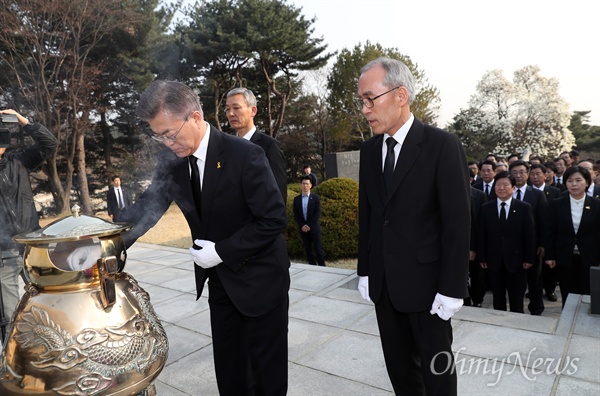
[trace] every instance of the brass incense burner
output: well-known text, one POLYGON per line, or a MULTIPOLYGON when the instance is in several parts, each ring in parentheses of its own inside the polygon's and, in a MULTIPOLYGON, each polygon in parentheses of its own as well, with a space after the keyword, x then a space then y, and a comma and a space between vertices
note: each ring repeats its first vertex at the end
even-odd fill
POLYGON ((74 206, 72 215, 56 221, 40 230, 14 237, 17 242, 26 244, 24 256, 24 271, 28 284, 13 316, 0 358, 0 395, 152 395, 156 393, 152 381, 156 378, 166 363, 168 346, 166 334, 152 306, 148 295, 131 276, 122 271, 126 260, 126 251, 120 233, 131 228, 128 224, 112 223, 96 217, 80 215, 78 206, 74 206), (81 251, 89 256, 87 260, 79 259, 81 251))

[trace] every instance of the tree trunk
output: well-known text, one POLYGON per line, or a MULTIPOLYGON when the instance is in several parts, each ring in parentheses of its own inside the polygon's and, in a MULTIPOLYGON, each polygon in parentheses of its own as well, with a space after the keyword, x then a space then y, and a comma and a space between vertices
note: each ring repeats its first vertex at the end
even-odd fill
POLYGON ((100 128, 103 138, 104 154, 104 158, 106 166, 108 170, 112 169, 111 152, 111 139, 110 128, 106 120, 106 113, 104 110, 100 115, 100 128))
POLYGON ((82 208, 82 213, 90 215, 93 215, 93 210, 89 190, 85 158, 85 147, 84 143, 85 137, 85 133, 78 130, 76 133, 77 170, 77 186, 78 194, 81 200, 80 204, 82 208))

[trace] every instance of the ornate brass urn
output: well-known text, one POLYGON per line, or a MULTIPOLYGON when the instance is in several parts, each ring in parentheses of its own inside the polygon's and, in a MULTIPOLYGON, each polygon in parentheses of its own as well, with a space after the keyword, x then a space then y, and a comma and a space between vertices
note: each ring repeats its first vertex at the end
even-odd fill
POLYGON ((26 244, 24 256, 24 271, 28 286, 13 316, 0 358, 0 395, 155 395, 153 382, 166 363, 168 346, 166 334, 150 303, 149 296, 129 274, 122 272, 126 259, 126 252, 120 233, 129 229, 128 224, 112 223, 96 217, 80 215, 75 205, 72 215, 59 220, 38 231, 16 236, 15 241, 26 244))

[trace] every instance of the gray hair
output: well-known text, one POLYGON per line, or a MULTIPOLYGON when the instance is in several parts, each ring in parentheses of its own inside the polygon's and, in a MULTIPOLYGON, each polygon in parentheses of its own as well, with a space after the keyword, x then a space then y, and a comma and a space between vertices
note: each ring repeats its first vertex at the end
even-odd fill
POLYGON ((164 80, 154 80, 142 94, 136 109, 136 113, 139 118, 144 121, 148 121, 154 119, 160 112, 167 113, 182 119, 188 117, 195 111, 200 111, 201 115, 203 112, 198 95, 188 86, 180 82, 164 80))
POLYGON ((257 106, 257 101, 255 96, 251 90, 241 87, 243 88, 235 88, 231 90, 227 93, 227 98, 231 97, 232 96, 240 94, 243 95, 245 103, 250 107, 255 106, 257 106))
POLYGON ((408 92, 408 96, 409 104, 413 102, 415 93, 415 79, 409 68, 402 62, 398 60, 385 57, 380 57, 366 64, 360 71, 361 75, 374 67, 379 66, 385 70, 386 74, 383 81, 383 84, 390 89, 400 86, 404 86, 408 92))

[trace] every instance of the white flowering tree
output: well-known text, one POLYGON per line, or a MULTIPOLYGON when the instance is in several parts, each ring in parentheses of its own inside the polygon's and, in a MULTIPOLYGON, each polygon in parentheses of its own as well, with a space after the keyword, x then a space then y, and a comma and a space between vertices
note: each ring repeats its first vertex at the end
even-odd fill
MULTIPOLYGON (((482 140, 485 144, 487 150, 502 155, 506 155, 513 152, 522 153, 528 148, 533 152, 548 158, 556 156, 562 151, 571 150, 575 143, 575 138, 567 127, 570 122, 569 104, 558 93, 559 83, 557 79, 542 77, 539 66, 527 66, 516 71, 512 82, 505 78, 501 70, 494 70, 486 73, 478 84, 476 93, 470 98, 468 111, 463 110, 456 116, 450 129, 462 135, 463 141, 471 140, 470 145, 474 147, 482 140)), ((467 151, 469 151, 469 145, 465 144, 467 151)))

